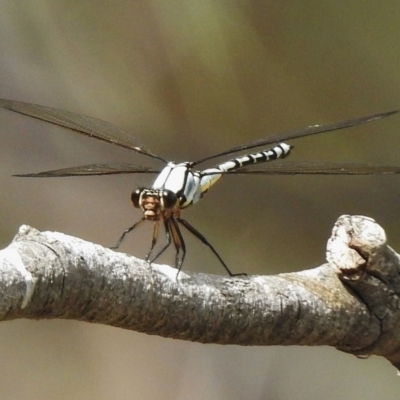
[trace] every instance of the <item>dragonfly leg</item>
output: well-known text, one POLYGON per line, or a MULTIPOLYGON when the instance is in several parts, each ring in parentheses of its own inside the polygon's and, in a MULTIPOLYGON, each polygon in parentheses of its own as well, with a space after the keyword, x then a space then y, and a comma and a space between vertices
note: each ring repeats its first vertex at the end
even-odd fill
POLYGON ((155 245, 157 241, 158 235, 158 225, 157 228, 157 236, 155 239, 154 235, 154 231, 153 233, 153 237, 152 244, 150 251, 146 257, 146 259, 150 264, 163 254, 166 249, 170 246, 171 242, 171 238, 170 231, 168 223, 168 221, 164 219, 164 224, 165 234, 166 232, 167 243, 159 250, 155 256, 150 259, 151 254, 155 245))
POLYGON ((146 220, 143 218, 137 222, 133 225, 124 231, 120 238, 118 240, 115 246, 109 248, 112 249, 118 249, 124 239, 126 235, 132 231, 140 224, 146 220))
POLYGON ((221 263, 231 277, 236 276, 247 276, 247 274, 245 273, 239 273, 233 274, 228 267, 221 257, 215 249, 211 244, 201 233, 185 220, 179 217, 175 219, 182 225, 190 232, 207 246, 208 246, 221 263))
POLYGON ((156 244, 158 240, 159 232, 159 221, 154 221, 153 232, 151 244, 151 246, 146 256, 146 261, 150 263, 151 263, 150 258, 156 244))
POLYGON ((172 234, 172 238, 175 246, 176 251, 175 266, 178 270, 177 277, 182 267, 186 254, 186 246, 183 237, 179 228, 179 226, 174 218, 171 218, 169 222, 170 222, 170 230, 172 234), (181 256, 180 254, 180 250, 182 250, 181 256))
POLYGON ((151 253, 153 250, 158 240, 159 232, 159 221, 154 221, 153 234, 150 251, 149 253, 151 253))

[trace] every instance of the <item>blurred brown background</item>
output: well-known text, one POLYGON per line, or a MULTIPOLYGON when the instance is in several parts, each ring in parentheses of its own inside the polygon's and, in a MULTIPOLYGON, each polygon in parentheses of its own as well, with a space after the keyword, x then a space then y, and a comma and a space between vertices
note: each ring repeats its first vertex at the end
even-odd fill
MULTIPOLYGON (((354 1, 350 3, 331 1, 286 2, 270 1, 94 1, 90 2, 1 0, 0 5, 0 97, 43 104, 101 118, 129 130, 156 153, 176 161, 197 159, 278 131, 400 108, 400 3, 394 2, 354 1)), ((398 399, 399 381, 392 366, 377 357, 364 361, 328 348, 247 348, 204 345, 168 340, 113 328, 68 321, 12 321, 0 325, 0 399, 326 399, 398 399)), ((311 268, 324 262, 325 245, 338 215, 357 214, 372 216, 386 229, 391 246, 400 249, 400 230, 396 218, 399 212, 400 177, 257 177, 230 176, 220 181, 200 203, 183 215, 213 243, 232 269, 260 275, 311 268)), ((130 191, 151 181, 151 176, 128 176, 51 179, 12 179, 11 175, 85 164, 124 161, 153 166, 158 164, 130 152, 15 114, 0 110, 1 245, 6 246, 23 222, 41 230, 56 230, 108 246, 113 245, 122 231, 141 216, 130 204, 130 191)), ((400 117, 396 116, 359 128, 294 141, 292 161, 312 159, 399 165, 400 117)), ((197 241, 186 235, 188 252, 185 268, 220 274, 224 272, 216 259, 197 241)), ((123 250, 143 257, 150 240, 150 228, 127 238, 123 250)), ((162 261, 170 264, 174 256, 170 253, 162 261)))

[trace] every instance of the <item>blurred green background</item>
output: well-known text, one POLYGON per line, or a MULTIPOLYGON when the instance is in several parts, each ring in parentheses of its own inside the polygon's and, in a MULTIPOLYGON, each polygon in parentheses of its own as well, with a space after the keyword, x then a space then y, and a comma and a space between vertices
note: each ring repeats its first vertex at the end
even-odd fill
MULTIPOLYGON (((90 2, 1 0, 0 5, 0 97, 42 104, 97 117, 114 123, 137 136, 140 141, 165 158, 177 161, 198 159, 275 132, 400 108, 400 3, 392 1, 317 2, 241 1, 94 1, 90 2)), ((68 321, 12 321, 0 325, 0 399, 289 399, 398 399, 399 379, 387 361, 374 357, 366 361, 326 348, 250 348, 204 345, 168 340, 113 328, 68 321)), ((326 241, 337 218, 343 214, 362 214, 376 219, 384 228, 394 249, 400 249, 400 230, 395 216, 399 214, 400 177, 261 177, 230 176, 220 181, 200 203, 185 212, 184 217, 203 233, 219 251, 233 271, 254 274, 270 274, 314 267, 324 262, 326 241)), ((158 164, 130 152, 15 114, 0 110, 1 245, 5 248, 23 222, 41 230, 59 231, 109 246, 141 215, 129 204, 132 189, 151 183, 151 176, 132 176, 50 179, 11 178, 12 174, 41 171, 91 163, 130 162, 152 166, 158 164)), ((395 117, 349 130, 294 141, 292 161, 321 160, 399 165, 400 117, 395 117)), ((224 274, 223 269, 201 243, 186 235, 188 251, 185 269, 224 274)), ((143 257, 152 233, 149 226, 127 238, 122 250, 143 257)), ((174 255, 171 251, 160 261, 171 264, 174 255)))

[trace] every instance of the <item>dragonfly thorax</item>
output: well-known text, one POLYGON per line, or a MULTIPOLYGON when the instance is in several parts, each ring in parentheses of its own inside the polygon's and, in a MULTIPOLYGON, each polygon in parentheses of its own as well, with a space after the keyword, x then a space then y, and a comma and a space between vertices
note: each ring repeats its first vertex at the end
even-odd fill
POLYGON ((201 172, 193 170, 193 162, 185 162, 179 163, 169 162, 163 169, 157 177, 152 185, 152 189, 159 190, 166 190, 175 193, 180 208, 185 208, 192 204, 196 203, 201 197, 203 192, 201 184, 201 172))

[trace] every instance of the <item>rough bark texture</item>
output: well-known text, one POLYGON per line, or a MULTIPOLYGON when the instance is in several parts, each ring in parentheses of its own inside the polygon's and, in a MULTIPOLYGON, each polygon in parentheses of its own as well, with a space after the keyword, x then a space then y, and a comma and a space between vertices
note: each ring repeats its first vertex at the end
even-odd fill
POLYGON ((335 225, 332 236, 328 242, 327 263, 311 270, 270 276, 228 277, 181 272, 178 277, 176 269, 163 265, 149 264, 141 260, 76 238, 53 232, 41 232, 23 225, 11 245, 0 252, 0 319, 5 320, 20 318, 40 319, 45 318, 61 318, 100 323, 172 338, 210 343, 246 345, 329 345, 356 355, 374 354, 383 356, 400 368, 400 313, 399 309, 400 275, 400 257, 387 245, 384 230, 371 219, 358 216, 342 216, 335 225))

